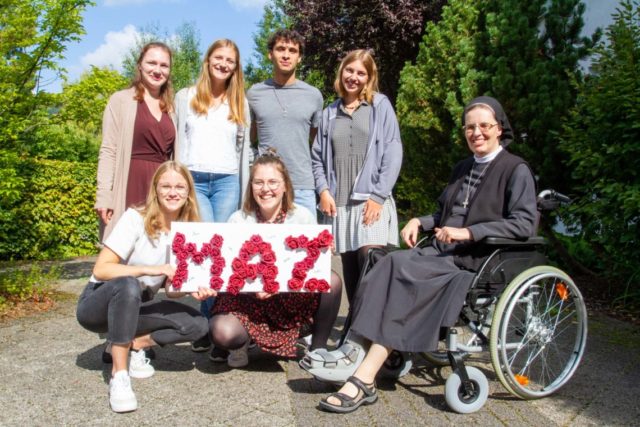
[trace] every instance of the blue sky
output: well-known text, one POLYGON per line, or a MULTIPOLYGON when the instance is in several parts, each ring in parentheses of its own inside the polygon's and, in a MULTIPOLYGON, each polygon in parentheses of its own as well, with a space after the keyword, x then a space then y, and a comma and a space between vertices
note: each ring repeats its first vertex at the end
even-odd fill
MULTIPOLYGON (((66 68, 69 81, 75 81, 90 65, 109 66, 119 69, 123 56, 134 42, 136 34, 140 29, 154 24, 171 33, 184 22, 193 22, 200 32, 201 52, 213 41, 220 38, 229 38, 235 41, 240 49, 243 66, 253 54, 252 34, 257 30, 257 23, 261 19, 264 5, 269 0, 96 0, 96 5, 87 9, 84 15, 84 25, 86 32, 81 41, 69 45, 65 54, 66 60, 61 64, 66 68)), ((597 26, 604 27, 611 22, 611 14, 620 0, 585 0, 587 11, 585 18, 585 33, 591 33, 597 26)), ((43 89, 52 92, 59 91, 61 83, 59 79, 55 81, 45 78, 43 89)))
MULTIPOLYGON (((96 5, 85 10, 83 23, 86 33, 80 42, 68 45, 62 65, 67 69, 67 75, 70 81, 75 81, 90 65, 107 66, 119 69, 123 57, 135 40, 136 32, 150 25, 156 25, 171 34, 184 22, 193 22, 200 33, 201 51, 205 50, 212 41, 221 38, 230 38, 239 45, 243 66, 252 55, 253 45, 252 35, 257 29, 257 23, 261 19, 264 5, 268 0, 95 0, 96 5)), ((47 91, 55 92, 60 90, 61 80, 54 81, 48 80, 42 88, 47 91)))

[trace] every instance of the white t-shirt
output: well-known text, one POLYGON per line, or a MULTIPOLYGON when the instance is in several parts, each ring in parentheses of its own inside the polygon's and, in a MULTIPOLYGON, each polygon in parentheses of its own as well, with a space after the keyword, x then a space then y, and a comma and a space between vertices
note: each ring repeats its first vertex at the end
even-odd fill
MULTIPOLYGON (((112 232, 106 240, 105 245, 120 257, 126 265, 162 265, 169 263, 169 251, 170 243, 168 233, 160 233, 158 239, 150 239, 145 231, 143 216, 136 210, 129 207, 117 222, 112 232)), ((143 289, 147 288, 155 294, 161 288, 167 276, 161 276, 141 276, 137 278, 143 289)), ((89 281, 100 282, 93 275, 89 281)))
MULTIPOLYGON (((287 224, 309 224, 316 225, 317 221, 313 214, 309 210, 302 206, 294 204, 295 209, 287 213, 284 223, 287 224)), ((231 215, 227 222, 232 223, 258 223, 255 214, 247 214, 242 210, 238 210, 231 215)))
POLYGON ((229 103, 225 101, 217 107, 210 108, 206 114, 197 115, 190 105, 191 100, 195 94, 195 90, 189 89, 189 107, 187 113, 185 129, 186 139, 182 149, 184 153, 183 161, 189 170, 200 172, 227 174, 238 174, 240 154, 237 145, 237 139, 238 125, 228 119, 230 111, 229 103))

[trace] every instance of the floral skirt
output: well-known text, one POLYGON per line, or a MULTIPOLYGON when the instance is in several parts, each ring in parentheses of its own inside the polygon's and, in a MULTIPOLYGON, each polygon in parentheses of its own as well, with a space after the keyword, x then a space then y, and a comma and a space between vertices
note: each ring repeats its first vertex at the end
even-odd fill
POLYGON ((302 293, 281 293, 264 300, 259 300, 251 294, 240 294, 236 296, 226 293, 218 295, 211 314, 231 314, 237 317, 257 345, 264 351, 283 357, 296 357, 296 343, 302 330, 312 324, 312 318, 318 308, 320 295, 316 294, 302 293))

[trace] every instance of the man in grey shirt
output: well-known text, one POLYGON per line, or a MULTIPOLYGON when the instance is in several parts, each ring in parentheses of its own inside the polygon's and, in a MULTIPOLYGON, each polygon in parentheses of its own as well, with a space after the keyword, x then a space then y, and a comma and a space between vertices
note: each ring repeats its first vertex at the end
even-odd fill
POLYGON ((295 203, 309 209, 315 216, 316 210, 315 187, 310 158, 310 144, 315 137, 322 113, 323 101, 320 91, 314 87, 296 78, 296 67, 300 63, 304 48, 304 41, 301 35, 292 30, 278 30, 268 40, 269 58, 273 64, 273 77, 263 82, 253 85, 247 93, 252 118, 251 125, 251 140, 254 145, 257 140, 259 153, 264 153, 269 147, 273 147, 282 159, 290 174, 295 191, 295 203))

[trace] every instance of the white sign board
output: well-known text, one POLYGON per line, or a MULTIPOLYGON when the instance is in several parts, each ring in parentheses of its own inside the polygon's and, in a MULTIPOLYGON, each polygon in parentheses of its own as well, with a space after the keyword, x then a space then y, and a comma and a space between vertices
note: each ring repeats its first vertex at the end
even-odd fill
POLYGON ((201 287, 210 287, 221 292, 328 292, 331 272, 331 249, 333 239, 327 225, 261 224, 172 222, 171 230, 170 263, 176 267, 176 273, 171 284, 170 291, 192 292, 201 287))

